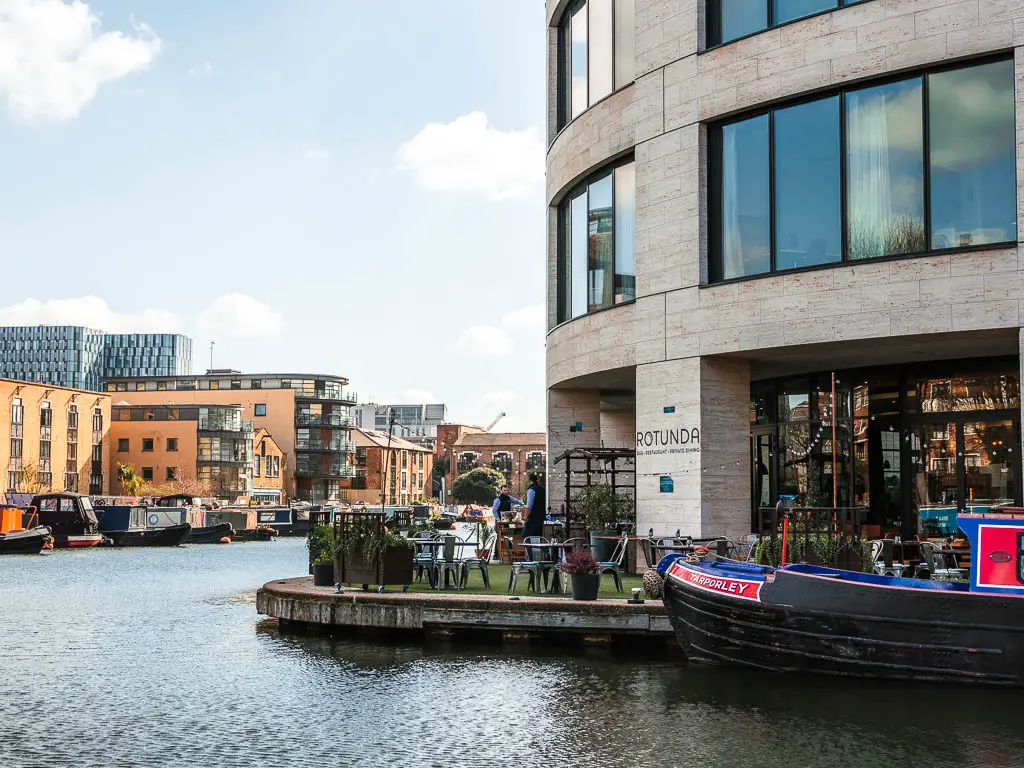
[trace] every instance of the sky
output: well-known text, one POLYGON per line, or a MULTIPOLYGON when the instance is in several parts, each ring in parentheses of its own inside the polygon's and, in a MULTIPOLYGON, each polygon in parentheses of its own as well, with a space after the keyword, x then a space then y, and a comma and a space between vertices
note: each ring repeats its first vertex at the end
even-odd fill
POLYGON ((498 431, 544 430, 544 197, 545 33, 543 1, 504 3, 479 0, 393 0, 386 4, 331 0, 220 0, 215 3, 174 3, 151 0, 0 0, 0 250, 3 266, 0 324, 83 324, 119 332, 182 332, 195 339, 195 373, 208 367, 213 340, 215 367, 254 372, 311 372, 346 376, 363 402, 445 402, 452 421, 485 425, 505 410, 498 431))

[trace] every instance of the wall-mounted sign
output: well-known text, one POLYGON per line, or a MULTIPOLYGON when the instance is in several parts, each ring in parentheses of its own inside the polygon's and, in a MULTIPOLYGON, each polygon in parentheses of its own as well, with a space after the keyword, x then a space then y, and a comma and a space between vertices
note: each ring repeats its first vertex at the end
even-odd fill
POLYGON ((636 433, 637 456, 646 456, 662 454, 676 454, 695 453, 700 451, 700 433, 697 427, 682 427, 678 428, 642 431, 636 433))
POLYGON ((674 493, 674 486, 673 479, 669 476, 660 476, 660 493, 674 493))
POLYGON ((675 413, 675 406, 665 406, 663 410, 664 414, 670 414, 675 413))

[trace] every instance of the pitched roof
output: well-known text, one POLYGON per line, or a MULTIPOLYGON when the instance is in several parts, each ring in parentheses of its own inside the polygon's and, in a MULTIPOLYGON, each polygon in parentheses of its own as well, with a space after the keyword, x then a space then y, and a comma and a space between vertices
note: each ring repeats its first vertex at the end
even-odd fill
MULTIPOLYGON (((357 447, 370 447, 389 448, 389 438, 387 433, 378 431, 359 428, 353 428, 351 432, 353 441, 357 447)), ((432 450, 395 436, 391 436, 390 441, 390 449, 395 450, 403 450, 427 453, 432 453, 432 450)))
POLYGON ((546 433, 469 433, 461 435, 455 444, 455 448, 496 448, 520 446, 535 446, 542 449, 546 446, 546 433))

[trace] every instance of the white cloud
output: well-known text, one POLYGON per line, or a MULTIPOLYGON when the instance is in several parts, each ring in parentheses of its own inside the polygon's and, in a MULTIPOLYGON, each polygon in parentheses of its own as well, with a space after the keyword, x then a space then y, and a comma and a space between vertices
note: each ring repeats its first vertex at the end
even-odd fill
POLYGON ((317 146, 313 146, 306 149, 304 153, 305 158, 313 160, 320 160, 329 159, 331 156, 331 152, 324 148, 317 146))
POLYGON ((399 392, 399 399, 395 402, 399 404, 405 403, 412 404, 425 404, 438 402, 432 393, 426 390, 418 389, 406 389, 399 392))
POLYGON ((267 305, 245 294, 232 293, 220 296, 208 305, 198 316, 197 325, 200 332, 214 339, 229 337, 259 337, 278 336, 284 328, 284 321, 281 314, 267 305))
POLYGON ((191 67, 188 71, 188 75, 199 78, 206 78, 211 76, 213 72, 213 68, 211 62, 205 61, 191 67))
POLYGON ((113 311, 104 299, 94 296, 42 301, 30 298, 19 303, 0 309, 0 325, 82 325, 107 332, 170 333, 181 331, 182 326, 180 318, 170 311, 159 308, 148 308, 134 314, 123 314, 113 311))
POLYGON ((472 356, 505 356, 512 353, 512 341, 505 332, 495 326, 473 326, 462 330, 455 347, 460 351, 472 356))
POLYGON ((543 328, 545 321, 545 310, 543 304, 525 306, 511 312, 503 316, 502 320, 502 324, 510 328, 531 330, 539 328, 543 328))
POLYGON ((525 196, 540 187, 544 176, 544 147, 539 128, 533 127, 522 130, 501 131, 490 124, 484 112, 474 111, 447 124, 429 123, 413 138, 401 145, 396 155, 397 169, 411 171, 417 184, 428 190, 451 190, 483 193, 490 200, 501 200, 525 196))
POLYGON ((100 86, 146 69, 161 51, 161 41, 147 25, 132 21, 134 33, 127 35, 119 31, 101 32, 99 19, 85 2, 56 0, 0 0, 0 95, 6 95, 9 110, 16 118, 27 121, 42 120, 67 121, 76 117, 84 106, 94 98, 100 86))

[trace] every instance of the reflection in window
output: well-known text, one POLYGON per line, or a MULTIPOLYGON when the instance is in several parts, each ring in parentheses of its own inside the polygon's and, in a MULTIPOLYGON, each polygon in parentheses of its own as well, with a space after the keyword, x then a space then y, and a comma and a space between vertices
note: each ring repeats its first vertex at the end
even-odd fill
POLYGON ((922 79, 914 79, 851 92, 846 95, 849 228, 849 258, 856 259, 924 251, 923 160, 922 79))
POLYGON ((589 290, 588 311, 592 311, 612 304, 612 202, 613 196, 612 175, 610 174, 589 185, 588 196, 588 229, 589 235, 588 282, 589 290))
POLYGON ((709 36, 710 44, 717 44, 749 35, 768 27, 768 5, 766 0, 718 0, 711 4, 711 29, 709 36))
POLYGON ((568 195, 559 212, 560 237, 559 298, 558 320, 562 321, 635 298, 635 172, 633 163, 629 162, 609 170, 599 171, 595 177, 568 195))
POLYGON ((1016 240, 1014 81, 1014 63, 1008 60, 970 68, 933 74, 929 79, 929 158, 931 174, 931 248, 937 249, 1016 240))
POLYGON ((615 90, 633 81, 635 62, 634 16, 635 0, 586 0, 570 4, 559 25, 558 128, 562 127, 589 107, 615 90))
POLYGON ((714 281, 841 262, 987 244, 1016 242, 1016 163, 1013 62, 1007 61, 938 72, 784 107, 710 128, 710 198, 713 224, 710 241, 710 277, 714 281), (841 98, 845 118, 838 117, 841 98), (926 151, 931 173, 925 172, 926 151), (845 221, 841 197, 845 190, 845 221))
POLYGON ((837 6, 835 0, 773 0, 773 23, 778 25, 837 6))
POLYGON ((1019 376, 1008 373, 980 374, 919 381, 917 387, 921 413, 965 412, 983 410, 1017 410, 1020 406, 1019 376))
POLYGON ((774 116, 776 257, 776 269, 787 269, 822 264, 841 260, 841 208, 839 98, 832 97, 776 111, 774 116))
POLYGON ((721 274, 717 277, 725 279, 768 272, 770 266, 768 114, 724 126, 721 132, 721 274))

